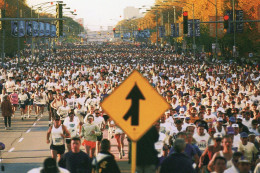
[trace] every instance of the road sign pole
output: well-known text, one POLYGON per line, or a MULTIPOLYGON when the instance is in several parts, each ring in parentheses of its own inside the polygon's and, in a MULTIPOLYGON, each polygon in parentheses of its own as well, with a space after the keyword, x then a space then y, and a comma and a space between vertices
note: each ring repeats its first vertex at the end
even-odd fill
POLYGON ((135 173, 136 171, 136 153, 137 145, 136 141, 132 141, 131 146, 132 146, 132 150, 131 163, 131 173, 135 173))

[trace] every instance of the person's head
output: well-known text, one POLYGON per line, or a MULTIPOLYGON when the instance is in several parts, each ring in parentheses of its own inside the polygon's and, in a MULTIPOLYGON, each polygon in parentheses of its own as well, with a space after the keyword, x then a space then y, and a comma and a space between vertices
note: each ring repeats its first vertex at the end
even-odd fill
POLYGON ((43 170, 42 168, 41 173, 58 173, 59 171, 58 166, 57 168, 56 160, 52 158, 46 158, 43 163, 43 170))
POLYGON ((203 124, 199 124, 197 130, 197 132, 199 136, 203 136, 204 134, 204 130, 205 128, 203 124))
POLYGON ((175 121, 175 124, 177 128, 178 129, 182 128, 182 124, 183 124, 181 120, 179 119, 175 121))
POLYGON ((186 127, 186 132, 188 132, 194 134, 195 129, 195 125, 190 124, 190 125, 186 127))
POLYGON ((230 135, 226 135, 223 137, 222 144, 225 150, 226 149, 227 150, 231 150, 232 148, 233 141, 230 135))
POLYGON ((251 168, 251 164, 250 161, 245 158, 243 158, 243 157, 239 159, 238 167, 239 171, 239 173, 249 173, 251 168))
POLYGON ((255 119, 253 120, 252 121, 252 129, 257 129, 257 127, 258 123, 256 119, 255 119))
POLYGON ((248 134, 246 132, 242 132, 240 135, 240 138, 243 145, 247 145, 248 141, 248 134))
POLYGON ((174 151, 177 153, 183 153, 185 149, 186 145, 185 140, 183 139, 178 138, 178 140, 177 138, 173 144, 174 151))
POLYGON ((94 116, 90 114, 91 115, 88 115, 87 119, 88 123, 92 123, 94 120, 94 116))
POLYGON ((212 138, 213 136, 216 132, 215 128, 209 128, 208 131, 208 133, 212 138))
POLYGON ((221 133, 215 133, 213 137, 214 137, 214 143, 215 145, 219 145, 220 147, 221 143, 223 137, 221 133))
POLYGON ((235 167, 238 168, 238 164, 239 160, 243 155, 243 153, 241 152, 235 152, 232 157, 232 162, 235 167))
POLYGON ((106 151, 107 153, 110 149, 110 141, 107 139, 103 139, 101 142, 101 151, 106 151))
POLYGON ((81 151, 80 150, 81 141, 79 137, 73 137, 71 140, 71 150, 73 153, 77 153, 81 151))
POLYGON ((186 140, 186 133, 184 132, 180 132, 177 134, 177 138, 183 139, 186 140))
POLYGON ((61 123, 60 118, 60 116, 56 115, 54 119, 54 124, 59 125, 61 123))
POLYGON ((227 161, 224 157, 220 156, 217 156, 214 161, 214 169, 216 173, 223 173, 225 171, 226 167, 227 161))
POLYGON ((4 101, 8 100, 8 98, 9 98, 6 94, 3 98, 4 101))
POLYGON ((74 111, 71 111, 69 114, 70 121, 73 121, 74 117, 74 111))
POLYGON ((248 136, 248 141, 252 143, 256 142, 255 141, 256 136, 254 132, 250 132, 248 136))

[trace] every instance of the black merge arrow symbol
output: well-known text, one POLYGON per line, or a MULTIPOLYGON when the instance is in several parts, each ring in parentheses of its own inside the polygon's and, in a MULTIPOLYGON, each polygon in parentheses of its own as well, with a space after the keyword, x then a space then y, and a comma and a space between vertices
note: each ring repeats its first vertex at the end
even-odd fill
POLYGON ((131 116, 131 125, 136 126, 140 125, 139 124, 139 100, 145 100, 145 98, 138 87, 136 83, 135 84, 135 85, 130 92, 126 98, 127 99, 131 99, 132 101, 131 106, 128 111, 124 116, 123 118, 126 120, 128 120, 131 116))

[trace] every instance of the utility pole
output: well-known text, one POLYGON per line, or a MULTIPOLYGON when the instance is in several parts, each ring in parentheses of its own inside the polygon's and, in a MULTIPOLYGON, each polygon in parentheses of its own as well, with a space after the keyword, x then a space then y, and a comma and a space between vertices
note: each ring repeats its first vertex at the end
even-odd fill
MULTIPOLYGON (((7 23, 3 21, 2 24, 2 68, 4 64, 5 52, 5 23, 7 23)), ((4 10, 2 14, 4 14, 4 18, 5 17, 6 7, 6 0, 4 0, 4 10)))
MULTIPOLYGON (((20 64, 20 40, 19 36, 20 28, 20 21, 16 22, 18 23, 18 32, 17 36, 18 46, 18 54, 17 52, 18 59, 17 68, 20 64)), ((17 17, 20 18, 20 11, 19 4, 19 0, 17 0, 17 9, 18 7, 17 12, 17 17)))

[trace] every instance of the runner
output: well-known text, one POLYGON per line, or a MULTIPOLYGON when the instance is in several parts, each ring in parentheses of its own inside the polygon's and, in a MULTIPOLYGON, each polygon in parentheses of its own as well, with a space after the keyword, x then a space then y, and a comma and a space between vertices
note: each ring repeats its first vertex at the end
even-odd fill
POLYGON ((61 121, 59 116, 56 116, 54 122, 52 126, 50 126, 47 132, 47 144, 49 144, 50 142, 50 138, 51 136, 51 144, 50 146, 52 158, 59 161, 62 155, 64 154, 65 150, 65 146, 64 142, 65 138, 70 138, 70 134, 66 127, 65 126, 61 124, 61 121))

